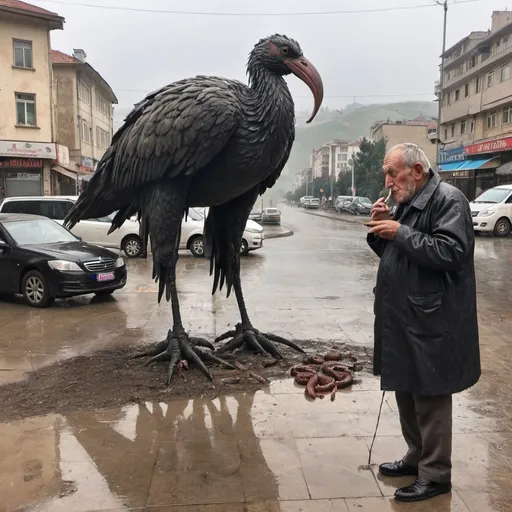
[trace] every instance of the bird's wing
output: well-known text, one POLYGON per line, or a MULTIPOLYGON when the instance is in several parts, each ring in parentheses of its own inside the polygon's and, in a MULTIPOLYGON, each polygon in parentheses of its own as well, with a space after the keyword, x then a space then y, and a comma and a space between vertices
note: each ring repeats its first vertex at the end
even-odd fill
POLYGON ((111 144, 99 163, 97 169, 86 190, 80 197, 68 216, 70 226, 81 219, 104 215, 126 206, 141 187, 164 178, 171 178, 181 175, 191 175, 207 164, 222 151, 237 128, 241 113, 240 102, 228 80, 211 77, 198 77, 176 82, 150 94, 132 110, 114 136, 111 144))

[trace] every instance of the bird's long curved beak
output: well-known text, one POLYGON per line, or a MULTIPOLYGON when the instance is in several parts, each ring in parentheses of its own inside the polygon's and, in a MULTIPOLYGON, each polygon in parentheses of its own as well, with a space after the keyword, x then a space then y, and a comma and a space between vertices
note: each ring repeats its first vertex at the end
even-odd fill
POLYGON ((323 82, 317 70, 312 63, 302 56, 296 59, 283 61, 296 76, 308 85, 314 97, 314 108, 311 116, 306 123, 310 123, 315 117, 323 101, 323 82))

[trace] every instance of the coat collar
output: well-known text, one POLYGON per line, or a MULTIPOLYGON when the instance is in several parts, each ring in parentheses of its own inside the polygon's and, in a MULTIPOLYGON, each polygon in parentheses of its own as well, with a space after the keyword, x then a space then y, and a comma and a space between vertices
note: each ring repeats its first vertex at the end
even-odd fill
POLYGON ((441 180, 439 174, 431 169, 429 169, 430 178, 426 185, 425 185, 413 199, 411 203, 411 206, 419 210, 423 210, 439 185, 441 180))

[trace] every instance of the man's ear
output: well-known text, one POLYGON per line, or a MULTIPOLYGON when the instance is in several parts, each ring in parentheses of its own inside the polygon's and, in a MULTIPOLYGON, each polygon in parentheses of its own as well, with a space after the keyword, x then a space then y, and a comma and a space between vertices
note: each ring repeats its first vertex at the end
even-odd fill
POLYGON ((424 175, 424 169, 421 163, 417 162, 414 166, 413 165, 412 172, 414 179, 418 181, 422 179, 424 175))

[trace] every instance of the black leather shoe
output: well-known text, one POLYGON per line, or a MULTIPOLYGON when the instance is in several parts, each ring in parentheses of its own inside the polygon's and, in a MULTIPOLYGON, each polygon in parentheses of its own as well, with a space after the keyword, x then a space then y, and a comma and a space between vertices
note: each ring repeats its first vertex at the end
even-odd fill
POLYGON ((397 461, 393 462, 384 463, 379 466, 379 472, 384 475, 389 476, 418 476, 418 466, 411 466, 406 464, 402 461, 397 461))
POLYGON ((438 483, 418 478, 412 485, 398 489, 395 493, 395 499, 404 502, 412 502, 424 500, 440 495, 451 492, 451 483, 448 482, 444 483, 438 483))

